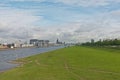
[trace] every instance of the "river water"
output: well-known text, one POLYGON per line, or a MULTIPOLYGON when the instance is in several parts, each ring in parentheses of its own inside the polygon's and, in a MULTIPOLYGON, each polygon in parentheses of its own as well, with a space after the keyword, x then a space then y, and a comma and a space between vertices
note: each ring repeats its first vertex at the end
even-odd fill
POLYGON ((13 68, 17 66, 19 65, 17 64, 8 63, 9 61, 19 59, 17 58, 22 58, 34 55, 46 52, 51 51, 58 49, 63 48, 63 46, 58 46, 60 47, 54 47, 40 48, 23 48, 11 50, 4 50, 0 51, 0 71, 9 70, 7 69, 13 68))

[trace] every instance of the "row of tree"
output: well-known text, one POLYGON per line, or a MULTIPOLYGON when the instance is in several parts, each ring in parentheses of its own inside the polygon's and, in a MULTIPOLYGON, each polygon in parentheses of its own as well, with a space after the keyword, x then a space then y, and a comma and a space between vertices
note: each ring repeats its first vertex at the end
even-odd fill
POLYGON ((82 43, 82 45, 87 46, 119 46, 120 44, 120 40, 118 39, 111 39, 101 40, 101 39, 98 41, 94 42, 94 39, 91 39, 91 42, 82 43))

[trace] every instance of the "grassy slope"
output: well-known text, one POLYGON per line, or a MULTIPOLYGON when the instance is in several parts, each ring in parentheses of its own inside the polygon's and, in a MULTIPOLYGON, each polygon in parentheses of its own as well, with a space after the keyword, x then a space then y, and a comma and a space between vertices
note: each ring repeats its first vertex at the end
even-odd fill
POLYGON ((119 51, 116 52, 107 50, 106 52, 104 48, 103 50, 81 47, 69 47, 71 48, 66 48, 42 54, 34 56, 33 56, 19 60, 17 61, 21 61, 25 63, 23 66, 10 70, 0 74, 0 80, 120 80, 120 56, 119 51))

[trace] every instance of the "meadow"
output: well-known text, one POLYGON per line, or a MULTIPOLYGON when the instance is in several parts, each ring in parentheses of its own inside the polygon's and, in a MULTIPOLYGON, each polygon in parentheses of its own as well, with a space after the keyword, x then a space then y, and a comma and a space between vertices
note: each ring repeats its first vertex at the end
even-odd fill
POLYGON ((17 67, 18 68, 11 69, 7 71, 3 72, 0 73, 0 80, 120 80, 120 50, 96 48, 85 47, 75 46, 73 47, 65 48, 49 52, 29 57, 16 60, 19 63, 21 63, 21 66, 17 67))

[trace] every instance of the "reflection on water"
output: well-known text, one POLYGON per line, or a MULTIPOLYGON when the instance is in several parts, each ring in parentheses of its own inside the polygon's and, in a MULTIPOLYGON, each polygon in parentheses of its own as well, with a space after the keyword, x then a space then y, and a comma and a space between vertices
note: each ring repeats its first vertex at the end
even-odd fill
POLYGON ((58 46, 60 47, 55 47, 41 48, 25 48, 12 50, 8 50, 0 51, 0 71, 6 70, 14 67, 18 65, 16 64, 11 64, 7 62, 13 60, 14 60, 18 58, 28 57, 29 56, 41 53, 50 51, 55 50, 61 48, 63 48, 63 46, 58 46))

